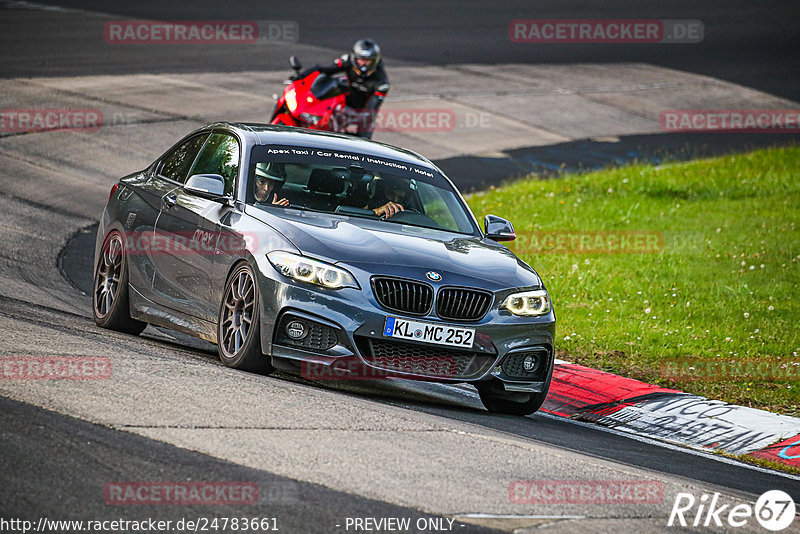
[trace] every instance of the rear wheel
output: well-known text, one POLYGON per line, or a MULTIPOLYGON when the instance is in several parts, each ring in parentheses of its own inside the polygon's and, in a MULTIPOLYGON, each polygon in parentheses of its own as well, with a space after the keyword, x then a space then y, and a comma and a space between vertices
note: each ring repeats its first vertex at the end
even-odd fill
POLYGON ((218 318, 218 351, 221 361, 227 366, 242 370, 265 373, 271 373, 273 369, 269 358, 262 354, 260 336, 260 298, 255 276, 250 265, 243 264, 235 269, 227 280, 218 318))
POLYGON ((549 379, 544 392, 538 393, 512 392, 506 391, 501 381, 495 378, 493 378, 477 386, 478 391, 482 402, 488 411, 495 413, 499 413, 513 415, 529 415, 534 413, 539 409, 546 399, 549 386, 549 379))
POLYGON ((105 238, 94 274, 93 309, 93 314, 95 322, 98 326, 135 335, 140 334, 148 324, 131 318, 129 306, 129 292, 127 264, 122 234, 117 231, 112 231, 105 238))

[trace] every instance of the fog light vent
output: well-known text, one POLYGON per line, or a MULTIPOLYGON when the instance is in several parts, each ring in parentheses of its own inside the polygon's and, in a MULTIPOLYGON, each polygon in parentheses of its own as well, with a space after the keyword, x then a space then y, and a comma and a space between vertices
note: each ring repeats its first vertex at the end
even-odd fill
POLYGON ((300 340, 307 336, 308 330, 306 324, 302 321, 297 320, 293 320, 288 322, 286 326, 286 333, 288 337, 294 340, 300 340))
POLYGON ((537 348, 529 350, 512 353, 506 356, 501 365, 503 371, 507 376, 517 378, 540 378, 544 376, 546 370, 549 353, 547 349, 543 348, 537 348))
POLYGON ((281 320, 276 330, 275 341, 278 344, 318 350, 327 350, 338 344, 338 340, 336 332, 333 328, 315 321, 291 314, 285 314, 281 320))

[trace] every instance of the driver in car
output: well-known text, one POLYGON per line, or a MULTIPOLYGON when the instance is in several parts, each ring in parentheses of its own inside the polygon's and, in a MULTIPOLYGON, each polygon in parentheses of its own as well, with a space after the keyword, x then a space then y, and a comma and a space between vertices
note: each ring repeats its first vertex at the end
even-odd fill
POLYGON ((378 178, 375 197, 367 204, 366 209, 371 209, 377 215, 389 218, 401 211, 405 210, 404 204, 407 204, 410 190, 407 182, 400 178, 388 177, 378 178))
POLYGON ((289 206, 289 201, 285 198, 278 199, 277 193, 285 181, 285 176, 280 175, 275 172, 270 172, 270 164, 266 163, 257 163, 255 167, 254 194, 256 200, 255 205, 272 205, 289 206))

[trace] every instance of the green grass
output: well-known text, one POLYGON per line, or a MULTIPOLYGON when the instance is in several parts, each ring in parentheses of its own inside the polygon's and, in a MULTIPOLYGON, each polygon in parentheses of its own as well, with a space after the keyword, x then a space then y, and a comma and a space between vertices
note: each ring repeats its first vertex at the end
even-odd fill
POLYGON ((800 475, 800 468, 784 463, 750 456, 746 454, 740 455, 728 453, 720 450, 714 450, 713 454, 729 458, 768 469, 785 472, 796 475, 800 475))
POLYGON ((661 369, 665 360, 729 362, 752 360, 783 366, 798 366, 800 349, 800 148, 790 147, 699 161, 658 165, 638 165, 546 180, 531 178, 467 196, 469 204, 480 220, 489 212, 513 221, 519 238, 508 246, 540 273, 552 296, 558 317, 556 347, 559 358, 657 384, 735 403, 800 417, 800 382, 797 378, 772 380, 735 377, 714 381, 683 380, 667 376, 661 369), (663 240, 663 249, 647 253, 586 253, 537 251, 534 244, 549 232, 613 232, 644 231, 663 240))

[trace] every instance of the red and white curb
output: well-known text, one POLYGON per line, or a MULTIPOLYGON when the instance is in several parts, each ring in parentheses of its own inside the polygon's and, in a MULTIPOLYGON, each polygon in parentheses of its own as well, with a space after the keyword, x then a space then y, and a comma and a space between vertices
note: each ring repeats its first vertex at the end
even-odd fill
POLYGON ((598 424, 621 431, 705 451, 720 451, 770 460, 794 467, 800 467, 800 419, 714 400, 646 383, 578 365, 557 360, 548 396, 541 409, 545 413, 598 424))

